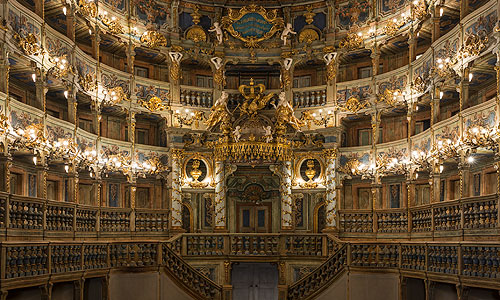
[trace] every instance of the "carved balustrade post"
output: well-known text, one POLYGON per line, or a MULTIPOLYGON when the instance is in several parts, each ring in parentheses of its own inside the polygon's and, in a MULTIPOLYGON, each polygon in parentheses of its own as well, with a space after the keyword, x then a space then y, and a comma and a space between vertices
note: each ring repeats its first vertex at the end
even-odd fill
POLYGON ((229 260, 225 260, 227 261, 224 261, 224 279, 222 287, 222 299, 224 300, 228 300, 232 299, 232 291, 231 278, 232 264, 229 260))
POLYGON ((181 168, 182 164, 182 160, 184 153, 182 149, 171 149, 171 154, 172 158, 171 161, 172 165, 171 180, 171 201, 170 205, 171 215, 171 226, 172 230, 177 231, 182 231, 182 205, 181 178, 182 173, 181 168))
POLYGON ((326 180, 325 184, 326 188, 325 202, 326 220, 326 231, 338 231, 338 206, 337 195, 336 172, 336 167, 337 149, 327 149, 324 153, 326 160, 326 180))

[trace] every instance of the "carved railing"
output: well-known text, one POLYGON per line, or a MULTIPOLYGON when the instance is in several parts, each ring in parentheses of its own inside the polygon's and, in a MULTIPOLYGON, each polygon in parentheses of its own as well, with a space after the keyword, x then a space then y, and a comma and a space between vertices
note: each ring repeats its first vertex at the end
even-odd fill
POLYGON ((2 234, 11 235, 21 237, 25 236, 24 231, 30 231, 30 238, 46 238, 45 232, 55 234, 61 238, 77 236, 98 236, 98 233, 111 233, 126 237, 133 232, 139 232, 169 237, 169 210, 115 208, 102 208, 66 202, 62 202, 0 193, 0 228, 5 228, 2 234))
POLYGON ((243 234, 235 233, 221 234, 213 233, 207 234, 185 233, 181 237, 177 237, 169 241, 169 245, 176 253, 186 257, 206 256, 217 257, 264 256, 291 256, 326 257, 338 249, 338 243, 322 234, 293 234, 255 233, 243 234))
POLYGON ((293 103, 294 107, 303 108, 310 107, 325 106, 327 101, 326 92, 326 86, 313 86, 315 87, 293 89, 293 103))
POLYGON ((174 278, 178 279, 180 283, 184 285, 188 290, 192 291, 196 294, 202 296, 202 299, 220 299, 222 296, 222 288, 211 280, 197 271, 187 263, 171 249, 167 244, 162 244, 162 265, 164 265, 166 271, 173 275, 174 278))
POLYGON ((90 242, 50 243, 46 242, 36 243, 31 242, 21 243, 5 242, 1 243, 1 259, 2 271, 0 275, 2 282, 2 288, 16 288, 37 285, 33 279, 46 280, 62 276, 67 280, 84 276, 90 271, 100 270, 109 272, 110 269, 163 267, 175 281, 185 286, 190 294, 194 295, 196 299, 221 299, 221 287, 194 269, 170 249, 167 243, 163 243, 147 241, 139 242, 114 242, 108 243, 90 242))
POLYGON ((347 248, 345 245, 337 251, 325 262, 305 277, 295 283, 288 288, 287 299, 306 299, 311 298, 319 292, 323 288, 327 286, 343 271, 346 264, 347 256, 347 248))
POLYGON ((364 210, 344 210, 339 212, 340 229, 341 235, 345 236, 363 234, 409 234, 422 235, 440 233, 440 235, 453 234, 462 231, 466 234, 490 235, 495 233, 500 227, 498 216, 498 207, 499 199, 497 194, 492 195, 466 198, 450 201, 441 202, 404 209, 392 209, 368 211, 364 210))
POLYGON ((462 284, 476 283, 480 280, 495 288, 500 288, 498 278, 500 274, 500 243, 490 243, 449 242, 445 243, 429 242, 382 243, 372 242, 347 242, 324 263, 300 280, 288 287, 287 299, 313 299, 330 285, 348 267, 350 271, 370 269, 380 271, 397 271, 403 276, 436 276, 442 280, 459 280, 462 284))
POLYGON ((212 107, 213 103, 213 90, 209 88, 199 88, 188 86, 181 86, 180 97, 180 103, 185 106, 202 107, 208 108, 212 107))

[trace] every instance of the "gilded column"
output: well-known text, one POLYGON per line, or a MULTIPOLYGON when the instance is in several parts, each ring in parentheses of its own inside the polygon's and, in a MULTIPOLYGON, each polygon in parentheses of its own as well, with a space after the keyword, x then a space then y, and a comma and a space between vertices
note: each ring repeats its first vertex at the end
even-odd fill
POLYGON ((215 209, 215 230, 226 230, 226 197, 225 174, 225 167, 223 161, 215 161, 215 199, 214 203, 215 209))
POLYGON ((293 204, 291 196, 292 192, 291 193, 292 173, 292 165, 291 161, 284 161, 281 166, 281 175, 282 173, 280 186, 281 198, 281 230, 288 230, 293 228, 292 216, 293 214, 292 208, 293 204))
POLYGON ((182 229, 182 203, 181 180, 181 169, 183 153, 183 149, 171 149, 172 157, 171 187, 171 202, 170 206, 171 210, 171 228, 174 230, 178 230, 182 229))
POLYGON ((326 230, 334 230, 338 228, 337 200, 336 169, 336 165, 337 149, 325 149, 326 167, 326 180, 325 184, 326 188, 325 202, 326 212, 326 230))

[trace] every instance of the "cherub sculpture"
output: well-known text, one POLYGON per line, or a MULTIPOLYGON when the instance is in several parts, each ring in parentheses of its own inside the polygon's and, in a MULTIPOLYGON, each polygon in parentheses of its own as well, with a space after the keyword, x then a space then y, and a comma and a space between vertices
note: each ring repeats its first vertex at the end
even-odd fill
POLYGON ((221 27, 219 23, 220 22, 214 22, 213 27, 214 28, 207 30, 210 32, 215 32, 217 39, 219 44, 222 44, 223 40, 223 32, 221 27))
POLYGON ((289 33, 290 34, 296 34, 296 32, 294 31, 291 23, 287 23, 287 24, 283 31, 281 35, 281 40, 282 40, 284 45, 286 46, 289 33))
POLYGON ((279 101, 277 106, 273 104, 276 109, 276 113, 277 127, 279 127, 282 134, 284 133, 284 128, 286 124, 290 124, 293 128, 300 132, 300 128, 306 124, 297 118, 294 114, 294 110, 290 103, 287 100, 285 96, 285 92, 281 92, 279 96, 279 101))
POLYGON ((233 135, 234 142, 238 143, 240 141, 241 137, 241 133, 240 128, 241 128, 240 126, 236 126, 236 127, 233 131, 232 133, 233 135))
POLYGON ((272 132, 272 127, 270 126, 265 126, 267 127, 263 127, 264 131, 265 131, 264 138, 266 143, 270 143, 273 139, 272 132))

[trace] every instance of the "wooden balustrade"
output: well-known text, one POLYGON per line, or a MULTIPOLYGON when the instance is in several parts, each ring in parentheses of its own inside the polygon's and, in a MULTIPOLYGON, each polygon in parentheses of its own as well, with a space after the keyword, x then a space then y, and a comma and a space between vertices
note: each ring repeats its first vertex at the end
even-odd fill
POLYGON ((486 196, 465 198, 457 200, 441 202, 404 209, 392 209, 368 211, 366 210, 340 210, 339 215, 341 236, 345 236, 361 234, 371 234, 375 233, 380 234, 434 234, 438 233, 446 237, 447 232, 457 232, 462 230, 466 233, 475 234, 495 234, 495 232, 481 231, 477 232, 477 230, 484 229, 498 229, 500 225, 498 221, 498 210, 499 196, 495 194, 486 196))
POLYGON ((96 236, 100 233, 119 233, 124 236, 133 232, 155 233, 159 235, 169 236, 169 210, 164 210, 117 208, 102 208, 77 204, 69 202, 62 202, 0 193, 0 228, 7 229, 1 234, 19 236, 23 236, 26 230, 30 231, 30 237, 45 237, 44 232, 55 234, 64 234, 59 237, 78 236, 96 236))
POLYGON ((326 105, 326 86, 315 86, 315 87, 299 89, 293 89, 293 106, 300 108, 313 107, 322 106, 326 105))
POLYGON ((206 88, 198 88, 185 86, 181 86, 180 98, 180 102, 182 105, 196 107, 203 107, 208 108, 212 107, 213 103, 213 90, 206 88))
POLYGON ((362 270, 369 269, 380 271, 385 270, 393 270, 398 272, 403 276, 435 276, 441 280, 459 281, 463 284, 470 283, 477 284, 479 280, 488 280, 488 285, 500 289, 500 283, 498 279, 500 275, 500 244, 461 242, 448 242, 444 243, 430 242, 381 243, 373 242, 346 242, 325 262, 306 276, 289 287, 287 294, 287 299, 313 299, 327 287, 348 268, 352 270, 358 269, 362 270))
POLYGON ((180 238, 176 238, 169 241, 170 248, 175 252, 187 257, 198 256, 233 256, 235 257, 248 255, 259 256, 296 256, 319 257, 326 257, 331 253, 338 249, 338 243, 322 234, 257 234, 252 233, 246 234, 231 233, 227 234, 206 234, 186 233, 180 238))
POLYGON ((181 258, 165 243, 146 241, 142 242, 112 242, 108 243, 90 242, 37 242, 16 243, 10 242, 1 242, 1 265, 6 267, 1 269, 0 279, 6 286, 14 288, 36 285, 37 280, 47 280, 59 275, 68 280, 72 278, 79 279, 88 272, 99 270, 109 272, 109 269, 124 268, 135 268, 162 267, 180 283, 184 285, 196 299, 221 299, 221 287, 197 271, 181 258))

